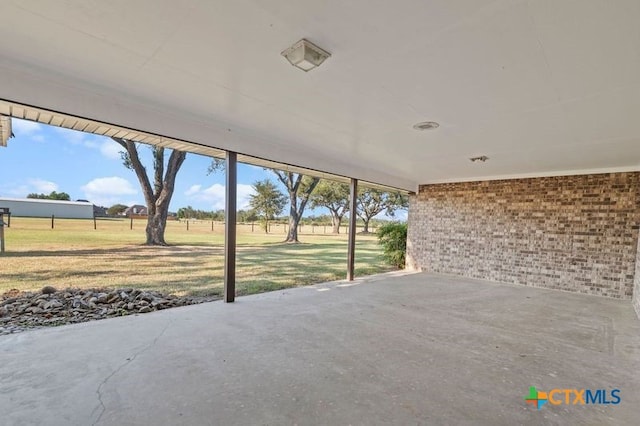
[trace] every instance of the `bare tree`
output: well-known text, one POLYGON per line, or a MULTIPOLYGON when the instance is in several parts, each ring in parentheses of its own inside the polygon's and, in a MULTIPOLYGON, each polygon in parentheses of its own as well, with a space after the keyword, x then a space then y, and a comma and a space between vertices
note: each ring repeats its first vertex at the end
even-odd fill
POLYGON ((311 194, 319 182, 319 178, 315 177, 311 177, 291 172, 287 172, 276 170, 272 170, 276 175, 280 181, 286 188, 289 195, 290 209, 288 234, 285 242, 295 243, 299 243, 298 234, 298 226, 310 197, 311 194))
POLYGON ((176 176, 186 157, 186 151, 172 150, 167 163, 165 173, 165 147, 151 147, 153 158, 153 187, 146 170, 140 159, 135 142, 120 138, 112 137, 112 139, 126 150, 122 154, 124 166, 136 172, 147 205, 148 215, 146 230, 146 245, 167 245, 164 237, 169 206, 174 190, 176 176))

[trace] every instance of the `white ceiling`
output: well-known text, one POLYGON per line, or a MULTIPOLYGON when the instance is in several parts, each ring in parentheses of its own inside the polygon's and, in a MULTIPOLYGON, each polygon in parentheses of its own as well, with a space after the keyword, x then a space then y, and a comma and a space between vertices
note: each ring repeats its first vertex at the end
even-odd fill
POLYGON ((483 0, 273 0, 269 1, 123 0, 4 0, 0 17, 0 99, 44 108, 295 165, 412 190, 422 183, 640 169, 640 0, 602 0, 495 1, 483 0), (333 54, 321 67, 306 74, 292 67, 279 53, 304 36, 333 54), (441 123, 438 130, 418 132, 411 125, 427 120, 441 123), (488 155, 487 163, 471 163, 469 157, 488 155))

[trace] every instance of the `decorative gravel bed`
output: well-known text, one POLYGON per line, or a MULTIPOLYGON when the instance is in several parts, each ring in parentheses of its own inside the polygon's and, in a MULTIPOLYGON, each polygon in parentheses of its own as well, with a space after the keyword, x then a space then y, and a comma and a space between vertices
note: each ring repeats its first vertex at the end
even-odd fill
POLYGON ((219 297, 180 297, 132 288, 108 289, 67 289, 59 291, 52 287, 46 286, 39 292, 23 292, 13 289, 0 296, 0 335, 16 333, 27 329, 84 322, 119 316, 145 313, 175 307, 202 303, 219 299, 219 297))

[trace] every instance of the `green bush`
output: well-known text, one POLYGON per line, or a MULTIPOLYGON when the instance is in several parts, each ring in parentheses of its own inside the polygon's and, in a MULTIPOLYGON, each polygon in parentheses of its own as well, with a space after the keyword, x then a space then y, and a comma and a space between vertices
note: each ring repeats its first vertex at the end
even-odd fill
POLYGON ((377 235, 379 242, 383 247, 383 253, 384 259, 392 265, 399 268, 404 268, 405 264, 407 233, 407 223, 392 222, 381 226, 377 231, 377 235))

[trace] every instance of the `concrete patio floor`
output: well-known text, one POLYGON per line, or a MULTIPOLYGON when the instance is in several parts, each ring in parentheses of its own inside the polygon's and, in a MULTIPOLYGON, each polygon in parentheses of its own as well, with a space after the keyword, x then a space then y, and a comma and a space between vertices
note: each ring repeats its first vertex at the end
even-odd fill
POLYGON ((420 273, 416 274, 388 274, 350 283, 333 283, 240 298, 234 304, 210 303, 147 314, 28 332, 0 337, 0 412, 2 425, 228 425, 270 425, 507 424, 637 424, 640 402, 640 324, 629 302, 596 297, 420 273), (539 411, 522 400, 532 385, 545 392, 553 388, 620 389, 620 405, 545 405, 539 411))

